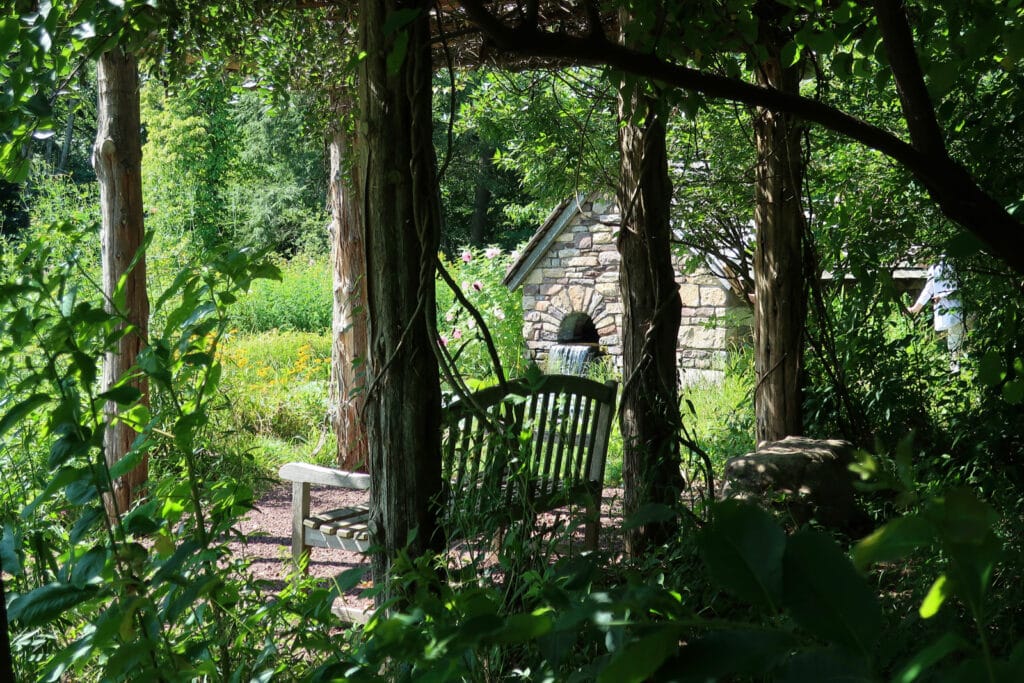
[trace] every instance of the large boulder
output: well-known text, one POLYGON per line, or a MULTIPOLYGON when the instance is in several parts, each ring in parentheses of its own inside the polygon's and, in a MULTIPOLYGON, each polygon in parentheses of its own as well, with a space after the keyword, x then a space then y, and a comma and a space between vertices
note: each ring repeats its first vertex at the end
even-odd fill
POLYGON ((757 451, 742 456, 731 458, 726 462, 722 497, 746 499, 768 507, 779 503, 792 517, 794 522, 799 525, 813 518, 830 527, 847 528, 859 522, 861 514, 856 505, 853 484, 855 478, 848 468, 854 459, 854 449, 851 443, 841 440, 820 440, 791 436, 779 441, 762 443, 757 451))

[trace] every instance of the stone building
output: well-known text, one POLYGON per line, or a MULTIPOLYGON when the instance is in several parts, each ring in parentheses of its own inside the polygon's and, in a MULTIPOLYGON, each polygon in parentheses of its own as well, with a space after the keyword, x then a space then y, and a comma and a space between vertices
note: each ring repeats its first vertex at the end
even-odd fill
MULTIPOLYGON (((522 289, 526 348, 530 358, 545 368, 555 354, 570 349, 590 348, 610 357, 621 372, 622 365, 621 329, 623 308, 619 294, 619 255, 615 246, 621 218, 615 202, 593 196, 580 196, 566 201, 554 211, 526 245, 504 279, 505 286, 522 289)), ((730 342, 740 335, 749 333, 749 328, 736 323, 737 319, 749 318, 749 307, 739 302, 725 282, 706 271, 693 274, 685 274, 677 267, 682 311, 678 353, 680 380, 685 384, 700 380, 720 381, 730 342)))

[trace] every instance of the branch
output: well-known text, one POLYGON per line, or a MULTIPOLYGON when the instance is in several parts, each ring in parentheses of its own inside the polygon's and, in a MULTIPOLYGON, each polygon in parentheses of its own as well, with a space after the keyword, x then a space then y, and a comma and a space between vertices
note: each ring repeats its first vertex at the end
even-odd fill
POLYGON ((674 87, 701 93, 711 98, 729 100, 792 114, 821 125, 880 152, 900 163, 922 184, 945 215, 978 237, 988 248, 991 254, 1001 258, 1019 272, 1024 273, 1024 225, 979 187, 969 172, 947 155, 928 154, 888 132, 822 102, 690 68, 599 38, 541 31, 527 27, 510 27, 486 10, 481 0, 460 0, 459 5, 495 46, 505 52, 584 65, 604 66, 674 87))
POLYGON ((948 157, 941 130, 936 119, 933 105, 925 84, 902 0, 875 0, 874 5, 878 25, 894 78, 904 116, 913 146, 924 154, 934 157, 948 157))

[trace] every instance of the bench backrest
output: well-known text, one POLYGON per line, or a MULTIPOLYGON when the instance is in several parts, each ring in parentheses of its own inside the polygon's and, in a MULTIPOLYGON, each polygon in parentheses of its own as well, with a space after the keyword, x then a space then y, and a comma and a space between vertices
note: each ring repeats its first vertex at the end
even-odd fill
POLYGON ((489 521, 516 520, 572 503, 600 501, 608 442, 615 406, 616 382, 602 383, 576 376, 548 375, 531 384, 521 380, 508 383, 507 388, 495 387, 481 390, 448 406, 444 423, 444 477, 447 487, 447 515, 454 526, 472 525, 476 529, 489 521))

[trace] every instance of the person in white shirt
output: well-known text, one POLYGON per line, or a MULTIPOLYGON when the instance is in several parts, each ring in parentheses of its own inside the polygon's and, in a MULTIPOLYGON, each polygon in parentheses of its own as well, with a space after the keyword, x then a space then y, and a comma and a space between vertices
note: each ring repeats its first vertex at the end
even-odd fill
POLYGON ((927 302, 932 301, 934 310, 934 329, 939 332, 946 332, 946 344, 950 354, 950 372, 959 374, 961 351, 964 334, 964 327, 961 303, 957 295, 957 288, 953 272, 943 259, 928 268, 928 279, 916 302, 908 311, 915 316, 927 302))

